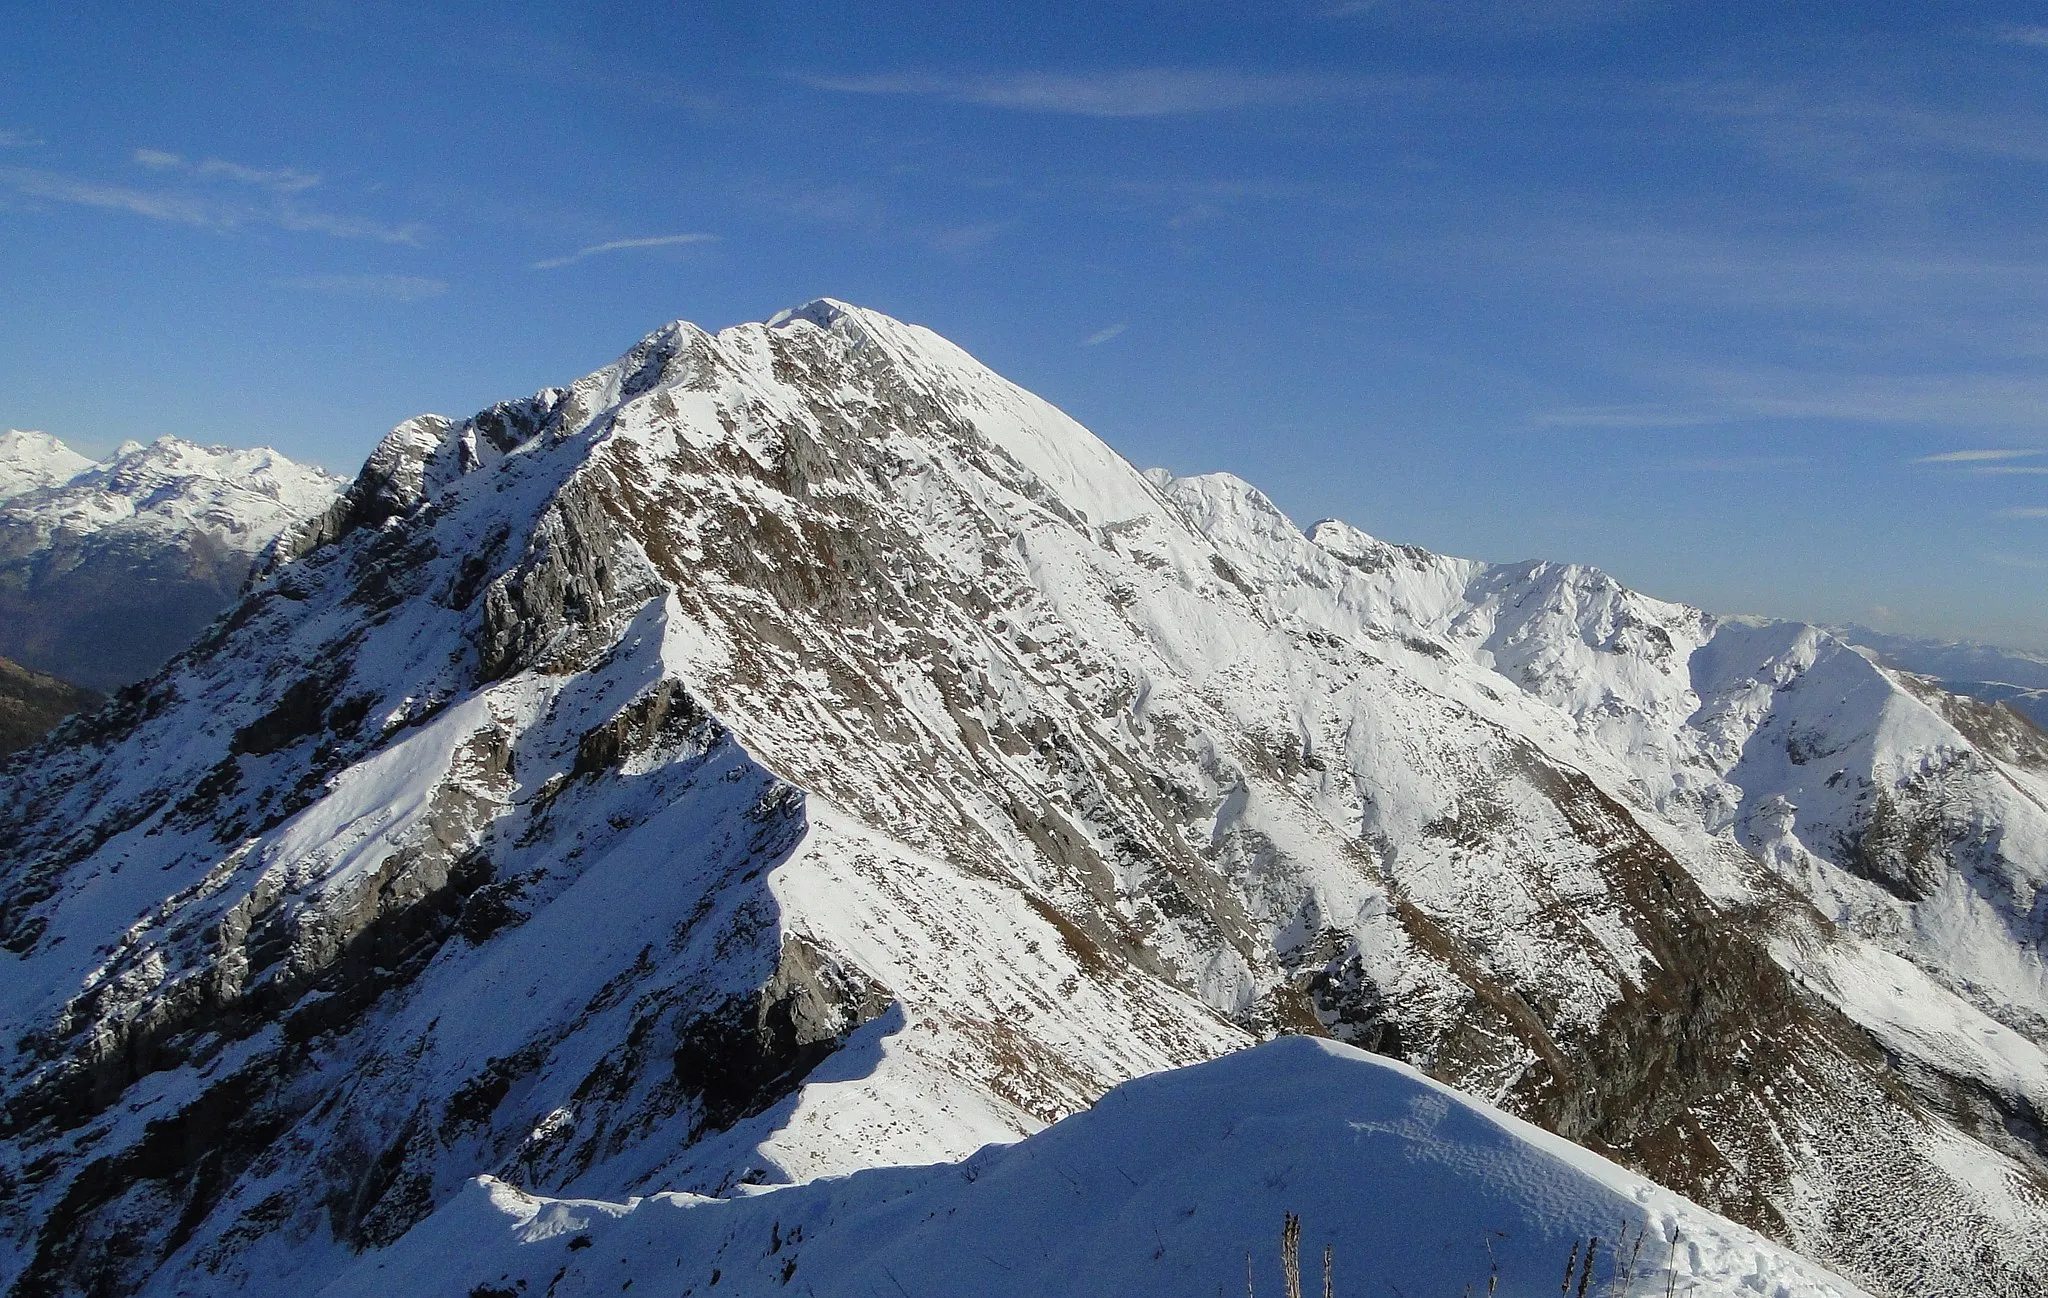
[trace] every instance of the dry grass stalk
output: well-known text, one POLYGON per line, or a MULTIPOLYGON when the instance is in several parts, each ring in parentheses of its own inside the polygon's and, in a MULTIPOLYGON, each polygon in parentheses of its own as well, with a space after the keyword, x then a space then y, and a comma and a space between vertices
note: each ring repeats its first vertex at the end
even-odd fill
POLYGON ((1636 1272, 1637 1262, 1645 1239, 1648 1233, 1648 1226, 1646 1222, 1639 1233, 1630 1251, 1627 1267, 1624 1273, 1621 1294, 1621 1298, 1629 1298, 1636 1272))
POLYGON ((1286 1298, 1301 1298, 1299 1255, 1300 1218, 1292 1213, 1285 1213, 1281 1244, 1281 1257, 1286 1290, 1286 1298))

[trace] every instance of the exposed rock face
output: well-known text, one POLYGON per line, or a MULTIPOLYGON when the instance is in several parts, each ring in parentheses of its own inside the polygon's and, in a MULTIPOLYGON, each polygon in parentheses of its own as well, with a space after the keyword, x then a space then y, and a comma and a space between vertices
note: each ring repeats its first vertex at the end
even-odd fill
POLYGON ((168 436, 146 446, 130 443, 104 464, 88 461, 45 434, 11 432, 0 438, 0 652, 29 666, 105 691, 142 679, 187 644, 236 598, 255 558, 283 528, 324 507, 342 484, 318 468, 296 464, 272 451, 202 447, 168 436))
POLYGON ((0 657, 0 758, 40 741, 58 721, 71 714, 92 711, 104 698, 96 692, 29 669, 0 657))
POLYGON ((397 428, 335 504, 284 534, 250 592, 199 644, 34 755, 37 777, 0 785, 0 1066, 0 1275, 19 1292, 194 1292, 310 1284, 402 1234, 479 1171, 555 1195, 701 1191, 959 1155, 1084 1107, 1118 1081, 1288 1031, 1330 1032, 1513 1108, 1894 1294, 2032 1294, 2048 1270, 2039 1115, 2048 1098, 2040 881, 2048 877, 2048 780, 2030 744, 1811 629, 1723 621, 1570 567, 1449 560, 1326 522, 1304 533, 1237 479, 1140 475, 1075 423, 922 329, 821 302, 768 325, 663 328, 604 371, 459 423, 424 417, 397 428))

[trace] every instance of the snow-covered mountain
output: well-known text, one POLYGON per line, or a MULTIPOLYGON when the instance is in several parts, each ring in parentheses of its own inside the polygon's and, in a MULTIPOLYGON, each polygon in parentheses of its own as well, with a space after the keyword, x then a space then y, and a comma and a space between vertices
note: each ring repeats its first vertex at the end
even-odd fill
POLYGON ((875 1170, 764 1194, 718 1199, 666 1193, 617 1203, 534 1196, 495 1178, 479 1178, 392 1248, 367 1254, 322 1292, 322 1298, 432 1298, 454 1294, 616 1294, 646 1286, 662 1293, 742 1295, 894 1293, 1012 1298, 1059 1294, 1178 1298, 1252 1281, 1255 1292, 1285 1295, 1287 1262, 1316 1294, 1325 1269, 1336 1294, 1545 1294, 1583 1272, 1595 1293, 1685 1293, 1701 1298, 1860 1298, 1856 1287, 1598 1157, 1394 1063, 1333 1043, 1293 1036, 1215 1061, 1123 1084, 1098 1105, 1018 1144, 941 1166, 875 1170), (1300 1229, 1291 1248, 1284 1237, 1290 1213, 1300 1229))
POLYGON ((55 437, 43 432, 10 430, 0 435, 0 500, 5 500, 34 491, 57 487, 96 467, 95 462, 75 452, 55 437))
POLYGON ((1076 423, 924 329, 826 301, 716 334, 670 324, 594 375, 457 421, 423 416, 394 429, 332 508, 282 535, 250 593, 201 640, 96 718, 69 723, 0 796, 0 1075, 0 1275, 22 1293, 283 1291, 332 1282, 491 1174, 531 1195, 614 1201, 661 1191, 713 1193, 967 1155, 1084 1109, 1119 1082, 1302 1030, 1384 1052, 1636 1169, 1887 1294, 2035 1294, 2048 1270, 2048 988, 2040 955, 2048 861, 2048 742, 2022 721, 1885 669, 1818 629, 1730 620, 1641 596, 1583 567, 1450 560, 1327 522, 1303 532, 1241 480, 1139 473, 1076 423))
POLYGON ((0 436, 0 655, 84 685, 106 690, 144 678, 191 640, 236 597, 256 556, 287 526, 324 509, 344 484, 320 468, 295 463, 273 451, 204 447, 167 436, 149 444, 126 443, 106 462, 92 462, 45 433, 11 431, 0 436))
POLYGON ((1835 636, 1874 653, 1886 667, 1934 678, 1944 690, 1992 703, 2002 702, 2044 727, 2048 727, 2048 656, 1966 641, 1952 641, 1896 635, 1858 626, 1830 628, 1835 636))

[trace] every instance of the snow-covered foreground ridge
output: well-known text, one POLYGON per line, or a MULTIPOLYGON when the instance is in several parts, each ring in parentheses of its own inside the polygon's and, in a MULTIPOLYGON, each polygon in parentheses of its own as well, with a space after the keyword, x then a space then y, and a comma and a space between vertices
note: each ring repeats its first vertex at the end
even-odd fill
POLYGON ((618 1203, 533 1196, 494 1178, 479 1178, 397 1244, 361 1259, 320 1298, 423 1298, 478 1293, 779 1295, 1031 1298, 1052 1294, 1160 1298, 1241 1290, 1249 1256, 1255 1292, 1285 1294, 1280 1236, 1287 1213, 1303 1220, 1297 1255, 1308 1293, 1318 1289, 1326 1246, 1335 1294, 1452 1298, 1466 1291, 1521 1298, 1555 1293, 1568 1265, 1592 1255, 1589 1293, 1685 1293, 1700 1298, 1861 1298, 1857 1287, 1612 1163, 1392 1062, 1331 1042, 1291 1036, 1225 1058, 1122 1084, 1095 1106, 1013 1146, 992 1146, 959 1163, 862 1172, 725 1200, 667 1193, 618 1203))
POLYGON ((426 415, 394 429, 335 505, 280 537, 248 595, 163 672, 6 770, 0 792, 0 1280, 19 1294, 307 1290, 405 1236, 482 1173, 555 1198, 708 1193, 965 1156, 1086 1108, 1115 1084, 1301 1030, 1375 1049, 1605 1154, 1888 1294, 2034 1295, 2048 1271, 2048 995, 2041 954, 2048 838, 2048 743, 2015 716, 1889 673, 1814 628, 1727 620, 1641 596, 1586 568, 1450 560, 1325 522, 1304 533, 1243 481, 1139 473, 1079 425, 927 331, 833 302, 714 334, 670 324, 600 372, 458 422, 426 415))
POLYGON ((0 655, 94 688, 107 689, 144 677, 191 639, 236 596, 255 557, 285 528, 325 508, 345 484, 316 466, 297 464, 273 450, 202 446, 168 435, 148 444, 128 442, 105 461, 91 461, 46 433, 10 431, 0 434, 0 655))

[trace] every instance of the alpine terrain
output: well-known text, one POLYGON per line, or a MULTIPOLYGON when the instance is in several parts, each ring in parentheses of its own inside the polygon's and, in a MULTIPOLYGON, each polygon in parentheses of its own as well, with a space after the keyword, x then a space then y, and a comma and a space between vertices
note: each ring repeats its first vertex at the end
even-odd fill
POLYGON ((196 636, 236 598, 255 558, 284 527, 326 506, 344 484, 319 468, 294 463, 275 451, 202 447, 173 437, 124 445, 106 462, 93 462, 46 433, 10 431, 0 435, 0 656, 94 689, 108 690, 143 679, 196 636))
POLYGON ((1932 677, 1947 691, 1994 703, 2004 703, 2029 717, 2036 725, 2048 726, 2048 656, 1968 642, 1946 641, 1889 634, 1857 626, 1830 629, 1839 637, 1874 653, 1886 667, 1932 677))
POLYGON ((1137 1255, 1206 1294, 1292 1210, 1356 1277, 1421 1278, 1348 1203, 1373 1182, 1446 1260, 1429 1293, 1486 1283, 1483 1231, 1499 1231, 1505 1293, 1548 1292, 1578 1236, 1625 1225, 1661 1278, 1713 1292, 2036 1295, 2048 1273, 2047 737, 2018 714, 1889 670, 1818 628, 1709 616, 1572 565, 1453 560, 1325 521, 1303 531, 1242 480, 1138 472, 1080 426, 925 329, 822 300, 716 334, 671 323, 592 376, 457 420, 423 415, 392 430, 332 506, 277 536, 240 601, 159 672, 4 768, 0 816, 0 1283, 15 1293, 395 1292, 438 1275, 480 1294, 618 1290, 639 1275, 675 1294, 811 1284, 817 1293, 969 1292, 986 1239, 1032 1250, 1027 1274, 1130 1278, 1137 1255), (1298 1042, 1128 1085, 1287 1033, 1321 1035, 1395 1060, 1665 1185, 1736 1227, 1356 1050, 1298 1042), (1094 1260, 969 1226, 1052 1214, 1094 1260), (1430 1215, 1478 1183, 1524 1188, 1493 1210, 1430 1215), (1280 1154, 1228 1155, 1237 1114, 1280 1154), (1754 1241, 1745 1227, 1819 1262, 1847 1282, 1754 1241), (819 1253, 783 1253, 795 1225, 819 1253))

